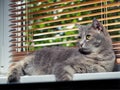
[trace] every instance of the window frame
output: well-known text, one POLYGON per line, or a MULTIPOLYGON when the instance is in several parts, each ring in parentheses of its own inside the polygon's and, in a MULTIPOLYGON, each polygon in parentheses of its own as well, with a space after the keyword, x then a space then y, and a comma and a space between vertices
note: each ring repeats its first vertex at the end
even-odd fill
POLYGON ((9 45, 10 47, 10 41, 9 43, 10 39, 10 36, 9 38, 10 32, 9 33, 10 27, 9 28, 10 23, 9 18, 10 20, 9 14, 10 14, 9 10, 9 6, 10 0, 0 0, 0 13, 1 11, 0 18, 1 23, 0 30, 0 38, 1 36, 0 41, 0 74, 6 74, 7 73, 10 61, 11 57, 10 59, 10 49, 9 45))

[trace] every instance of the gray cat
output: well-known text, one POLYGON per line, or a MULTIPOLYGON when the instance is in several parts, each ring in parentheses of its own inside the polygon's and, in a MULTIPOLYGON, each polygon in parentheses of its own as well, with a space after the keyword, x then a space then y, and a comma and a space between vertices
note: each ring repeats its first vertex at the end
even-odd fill
POLYGON ((9 83, 14 82, 19 82, 20 78, 20 76, 27 75, 38 75, 53 74, 56 76, 56 80, 59 81, 73 80, 73 74, 78 73, 87 73, 106 72, 111 72, 113 69, 115 60, 115 56, 112 45, 112 42, 108 33, 101 23, 98 20, 94 19, 92 23, 93 24, 85 25, 79 25, 77 24, 78 29, 79 27, 78 44, 79 46, 75 48, 76 47, 46 47, 42 49, 38 50, 31 54, 27 56, 22 60, 16 63, 10 69, 8 75, 8 81, 9 83))

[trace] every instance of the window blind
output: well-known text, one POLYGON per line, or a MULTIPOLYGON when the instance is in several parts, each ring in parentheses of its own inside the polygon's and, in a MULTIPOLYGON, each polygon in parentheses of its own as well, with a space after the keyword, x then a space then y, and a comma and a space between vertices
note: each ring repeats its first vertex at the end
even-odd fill
POLYGON ((8 6, 12 7, 8 10, 12 13, 9 16, 11 17, 10 22, 11 20, 11 26, 10 24, 11 30, 10 29, 11 35, 10 34, 11 39, 11 51, 9 51, 13 54, 11 56, 13 61, 17 61, 22 59, 27 54, 32 52, 36 50, 48 46, 46 47, 53 46, 76 46, 76 41, 77 43, 76 37, 78 32, 78 28, 74 27, 76 23, 84 25, 87 24, 91 23, 94 17, 98 19, 108 30, 110 34, 113 41, 114 50, 115 50, 117 57, 118 60, 120 56, 119 51, 120 53, 120 2, 118 2, 114 0, 11 0, 11 4, 8 6))

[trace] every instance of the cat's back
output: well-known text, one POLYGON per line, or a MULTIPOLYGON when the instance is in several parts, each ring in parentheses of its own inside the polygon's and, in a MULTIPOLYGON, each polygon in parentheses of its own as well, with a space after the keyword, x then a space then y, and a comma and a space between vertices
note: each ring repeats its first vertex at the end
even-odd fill
POLYGON ((59 62, 63 61, 71 57, 75 56, 80 55, 79 51, 77 47, 65 47, 58 46, 54 47, 45 47, 41 49, 34 52, 35 58, 35 60, 41 60, 39 61, 45 60, 47 62, 51 62, 49 61, 57 62, 55 61, 59 62))

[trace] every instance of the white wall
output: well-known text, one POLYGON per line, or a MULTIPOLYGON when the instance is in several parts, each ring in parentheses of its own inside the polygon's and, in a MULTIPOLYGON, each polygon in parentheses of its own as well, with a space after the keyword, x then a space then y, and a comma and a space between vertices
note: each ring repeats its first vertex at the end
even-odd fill
POLYGON ((10 51, 9 45, 10 47, 10 41, 9 43, 10 40, 10 36, 9 38, 10 32, 9 31, 10 29, 9 24, 10 26, 10 22, 8 20, 11 18, 9 16, 10 12, 8 11, 9 7, 8 4, 9 6, 10 0, 0 0, 0 73, 6 73, 8 69, 10 59, 9 55, 10 56, 9 50, 10 51))

